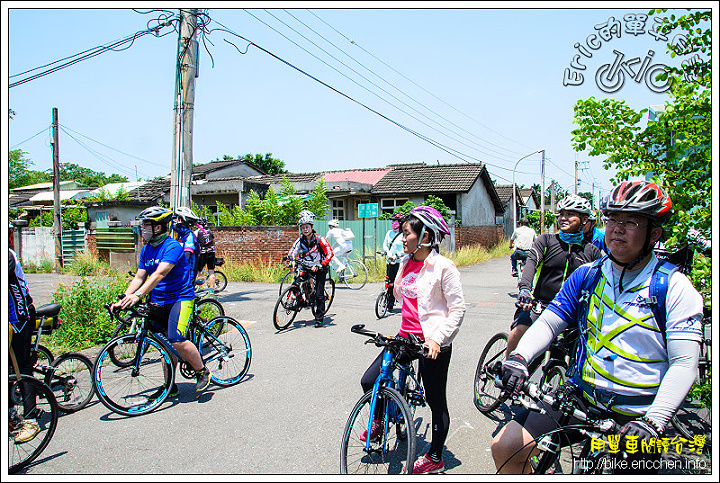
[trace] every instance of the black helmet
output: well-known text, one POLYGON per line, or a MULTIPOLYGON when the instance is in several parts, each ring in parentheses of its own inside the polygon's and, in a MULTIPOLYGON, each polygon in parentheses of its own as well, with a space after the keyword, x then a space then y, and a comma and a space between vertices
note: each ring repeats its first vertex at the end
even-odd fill
POLYGON ((150 221, 153 224, 168 224, 172 217, 172 211, 166 208, 158 206, 153 206, 146 209, 142 211, 137 215, 136 219, 142 222, 150 221))

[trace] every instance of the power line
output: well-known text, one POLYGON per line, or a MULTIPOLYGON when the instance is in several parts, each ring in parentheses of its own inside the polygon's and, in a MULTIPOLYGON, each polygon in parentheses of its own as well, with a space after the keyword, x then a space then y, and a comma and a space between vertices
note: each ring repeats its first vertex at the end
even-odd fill
POLYGON ((52 126, 49 126, 44 129, 29 138, 26 139, 10 147, 10 150, 12 150, 26 142, 45 132, 50 130, 52 126))
POLYGON ((71 129, 68 127, 60 124, 60 126, 68 130, 100 145, 107 148, 127 156, 144 162, 155 166, 162 167, 166 168, 166 165, 153 162, 133 155, 129 154, 107 145, 71 129))

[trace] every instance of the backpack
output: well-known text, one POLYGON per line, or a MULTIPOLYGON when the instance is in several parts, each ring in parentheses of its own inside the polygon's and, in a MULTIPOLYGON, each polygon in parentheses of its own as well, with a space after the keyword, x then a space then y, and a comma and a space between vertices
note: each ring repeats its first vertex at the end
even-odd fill
MULTIPOLYGON (((677 266, 664 260, 658 259, 658 263, 655 268, 651 278, 649 290, 649 297, 644 299, 640 304, 649 305, 663 337, 663 339, 666 343, 666 300, 669 284, 669 280, 673 273, 678 270, 677 266)), ((601 268, 604 262, 609 257, 606 255, 599 259, 595 260, 585 276, 581 285, 580 308, 578 312, 578 326, 583 329, 589 306, 589 300, 599 281, 602 273, 601 268)))
POLYGON ((200 252, 203 253, 214 251, 214 236, 212 232, 206 228, 201 227, 197 233, 197 238, 198 244, 200 248, 200 252))

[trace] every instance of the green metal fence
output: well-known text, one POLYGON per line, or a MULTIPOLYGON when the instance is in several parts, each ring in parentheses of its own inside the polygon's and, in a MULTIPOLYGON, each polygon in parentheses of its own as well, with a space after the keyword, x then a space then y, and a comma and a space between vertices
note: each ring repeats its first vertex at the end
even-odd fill
POLYGON ((135 251, 135 238, 132 227, 109 227, 107 228, 96 228, 96 243, 98 251, 102 249, 116 251, 135 251))
POLYGON ((80 253, 86 250, 87 246, 86 230, 83 229, 79 230, 62 230, 62 262, 63 266, 66 266, 74 261, 80 253))

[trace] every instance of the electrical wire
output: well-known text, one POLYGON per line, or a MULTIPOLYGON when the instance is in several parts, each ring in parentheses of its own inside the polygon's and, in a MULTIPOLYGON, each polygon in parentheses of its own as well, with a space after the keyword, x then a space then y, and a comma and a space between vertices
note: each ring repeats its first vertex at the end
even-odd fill
POLYGON ((32 136, 10 147, 10 150, 12 150, 28 141, 45 132, 50 130, 52 126, 49 126, 32 136))

